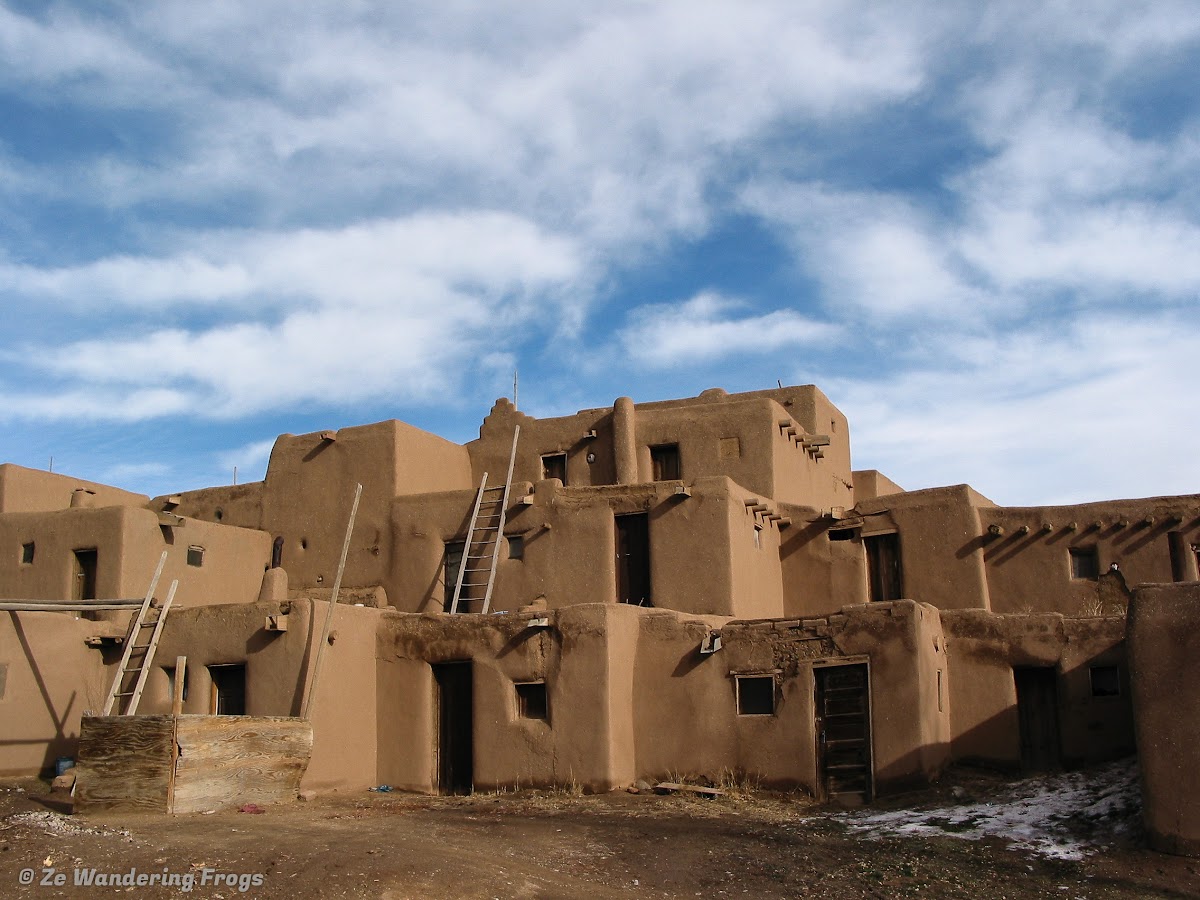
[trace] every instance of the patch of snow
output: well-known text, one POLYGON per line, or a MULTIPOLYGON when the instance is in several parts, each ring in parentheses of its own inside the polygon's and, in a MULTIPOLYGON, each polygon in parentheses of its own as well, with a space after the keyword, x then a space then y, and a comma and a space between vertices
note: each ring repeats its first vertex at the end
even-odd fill
POLYGON ((1016 782, 1001 789, 990 800, 943 807, 872 813, 864 810, 839 814, 832 817, 868 837, 898 836, 946 836, 974 840, 989 836, 1009 840, 1011 848, 1031 851, 1050 858, 1078 860, 1128 833, 1138 823, 1142 806, 1137 762, 1131 759, 1085 771, 1035 777, 1016 782))
POLYGON ((131 840, 132 836, 128 830, 107 828, 102 826, 90 827, 82 825, 67 816, 48 811, 34 811, 8 816, 4 821, 10 825, 20 825, 41 830, 48 834, 56 836, 88 834, 99 835, 119 835, 131 840))

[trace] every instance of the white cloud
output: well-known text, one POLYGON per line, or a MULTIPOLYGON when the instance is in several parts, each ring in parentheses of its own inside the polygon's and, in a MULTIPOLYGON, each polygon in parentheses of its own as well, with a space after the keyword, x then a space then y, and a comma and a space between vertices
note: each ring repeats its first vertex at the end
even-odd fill
POLYGON ((839 331, 828 324, 807 318, 791 310, 778 310, 758 315, 736 315, 749 304, 706 291, 680 304, 643 306, 630 314, 630 324, 618 335, 622 348, 639 366, 654 369, 709 361, 745 353, 764 354, 833 339, 839 331))

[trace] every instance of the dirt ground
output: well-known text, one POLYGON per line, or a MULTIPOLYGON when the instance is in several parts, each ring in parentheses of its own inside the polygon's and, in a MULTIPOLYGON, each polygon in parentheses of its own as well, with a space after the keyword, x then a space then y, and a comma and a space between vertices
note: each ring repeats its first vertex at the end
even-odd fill
MULTIPOLYGON (((70 800, 35 779, 0 784, 0 898, 101 896, 230 898, 369 898, 784 897, 1109 898, 1200 897, 1200 860, 1160 855, 1140 846, 1136 837, 1077 862, 1047 859, 1011 848, 1001 839, 889 837, 869 839, 853 834, 840 816, 802 797, 743 792, 714 799, 626 792, 595 796, 530 791, 462 797, 430 797, 388 793, 340 794, 266 809, 260 813, 230 812, 188 816, 69 816, 70 800), (175 886, 98 883, 130 873, 174 878, 175 886), (91 886, 75 883, 94 871, 91 886)), ((896 806, 942 802, 952 788, 948 785, 886 802, 896 806)))

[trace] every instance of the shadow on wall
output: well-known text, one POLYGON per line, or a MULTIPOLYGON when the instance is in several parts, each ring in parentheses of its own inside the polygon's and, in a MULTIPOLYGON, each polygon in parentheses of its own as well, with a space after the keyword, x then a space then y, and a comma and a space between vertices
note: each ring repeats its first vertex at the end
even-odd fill
MULTIPOLYGON (((70 718, 78 696, 78 691, 72 691, 60 716, 56 711, 51 694, 39 667, 19 617, 15 610, 8 613, 14 634, 19 642, 44 704, 54 726, 55 734, 47 743, 41 767, 43 771, 52 770, 56 757, 71 754, 75 751, 77 738, 66 736, 66 725, 70 718)), ((45 737, 33 737, 26 739, 0 739, 0 746, 9 746, 39 744, 45 743, 45 737)))

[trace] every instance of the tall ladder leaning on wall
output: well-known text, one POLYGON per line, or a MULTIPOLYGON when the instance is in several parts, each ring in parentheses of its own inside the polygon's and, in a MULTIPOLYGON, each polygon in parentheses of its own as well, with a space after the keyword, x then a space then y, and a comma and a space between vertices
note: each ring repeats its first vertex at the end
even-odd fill
POLYGON ((515 427, 506 478, 502 485, 487 487, 488 472, 484 472, 476 497, 449 611, 457 614, 460 601, 478 599, 470 596, 472 589, 484 588, 482 613, 489 612, 502 535, 504 527, 520 429, 519 425, 515 427))
POLYGON ((132 615, 128 634, 125 639, 124 652, 102 715, 134 715, 143 692, 166 617, 173 600, 179 580, 173 580, 161 605, 156 605, 154 596, 168 553, 163 551, 143 602, 138 610, 132 615), (152 629, 147 642, 141 643, 146 629, 152 629), (121 710, 122 698, 127 698, 124 711, 121 710))

